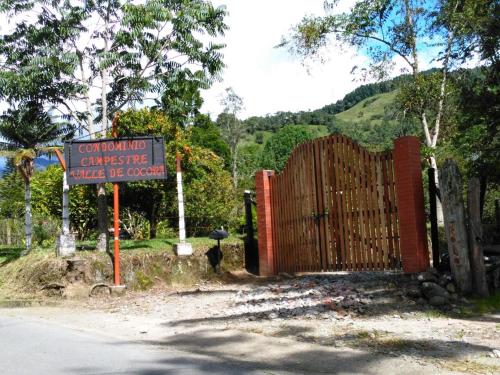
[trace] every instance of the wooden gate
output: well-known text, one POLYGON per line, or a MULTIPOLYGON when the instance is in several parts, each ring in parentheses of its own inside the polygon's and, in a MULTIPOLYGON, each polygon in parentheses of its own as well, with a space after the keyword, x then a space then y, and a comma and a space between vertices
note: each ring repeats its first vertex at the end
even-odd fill
POLYGON ((354 270, 376 270, 399 269, 401 265, 398 218, 396 200, 393 152, 371 153, 344 136, 336 135, 318 139, 302 144, 294 150, 281 174, 270 177, 269 181, 274 268, 275 272, 354 270))

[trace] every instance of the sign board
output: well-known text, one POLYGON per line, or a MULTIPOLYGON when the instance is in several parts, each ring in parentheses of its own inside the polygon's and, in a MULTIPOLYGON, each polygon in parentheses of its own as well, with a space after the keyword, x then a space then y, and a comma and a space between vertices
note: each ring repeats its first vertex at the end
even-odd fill
POLYGON ((146 180, 166 179, 164 142, 162 137, 134 137, 132 138, 118 138, 64 142, 64 152, 67 171, 67 179, 69 185, 146 180))

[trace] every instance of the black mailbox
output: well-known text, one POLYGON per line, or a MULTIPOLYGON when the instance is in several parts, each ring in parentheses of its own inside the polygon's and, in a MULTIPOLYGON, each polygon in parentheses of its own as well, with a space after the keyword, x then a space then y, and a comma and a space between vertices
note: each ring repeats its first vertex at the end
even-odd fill
POLYGON ((213 267, 215 272, 220 273, 220 263, 223 257, 222 252, 220 248, 220 240, 224 239, 228 237, 227 231, 220 229, 222 230, 214 230, 209 234, 209 238, 212 239, 217 240, 217 245, 209 249, 206 254, 212 267, 213 267))
POLYGON ((228 233, 224 230, 214 230, 209 234, 209 238, 212 239, 220 241, 220 240, 228 237, 228 233))

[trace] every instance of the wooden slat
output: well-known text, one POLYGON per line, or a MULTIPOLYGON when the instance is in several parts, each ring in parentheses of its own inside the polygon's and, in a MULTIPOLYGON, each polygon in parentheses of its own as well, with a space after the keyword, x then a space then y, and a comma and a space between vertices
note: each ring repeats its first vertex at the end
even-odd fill
POLYGON ((293 272, 297 272, 297 259, 296 257, 298 248, 296 240, 296 229, 295 225, 297 217, 294 204, 292 203, 295 199, 295 185, 294 181, 296 166, 296 153, 292 157, 293 173, 288 174, 287 185, 287 190, 288 192, 287 197, 289 209, 288 215, 290 216, 289 229, 287 233, 287 239, 290 243, 289 248, 290 248, 289 259, 289 269, 293 272))
POLYGON ((329 237, 329 246, 328 250, 329 256, 329 269, 333 271, 337 269, 336 250, 336 225, 334 213, 335 207, 335 184, 334 167, 333 144, 333 138, 328 136, 327 141, 328 175, 328 207, 329 213, 327 219, 328 219, 329 237))
POLYGON ((363 268, 365 270, 369 270, 368 250, 369 238, 369 220, 367 202, 366 189, 366 185, 365 154, 364 149, 360 149, 359 154, 359 159, 360 177, 359 182, 360 210, 361 217, 362 223, 361 228, 362 233, 361 244, 362 242, 363 268))
POLYGON ((340 203, 342 215, 342 256, 343 270, 349 270, 349 248, 350 246, 348 236, 348 221, 347 204, 346 183, 345 181, 346 177, 345 171, 344 140, 342 136, 339 136, 338 151, 338 162, 340 182, 340 193, 341 203, 340 203))
POLYGON ((377 270, 384 270, 383 259, 383 249, 381 227, 380 215, 378 195, 378 179, 377 175, 378 165, 378 155, 373 154, 372 172, 373 174, 372 197, 374 205, 375 230, 376 244, 377 270))
POLYGON ((362 235, 362 227, 363 227, 361 211, 361 206, 360 185, 359 181, 360 177, 359 164, 360 152, 358 144, 354 144, 352 149, 353 155, 351 167, 353 177, 352 180, 353 202, 354 200, 353 208, 355 220, 355 233, 356 237, 355 239, 357 259, 356 262, 356 270, 360 271, 364 269, 363 262, 364 262, 363 258, 362 235))
POLYGON ((338 155, 338 137, 334 135, 332 146, 332 159, 333 163, 332 167, 334 180, 333 183, 333 210, 332 215, 334 215, 335 237, 335 248, 334 250, 336 254, 336 270, 342 270, 343 266, 342 255, 342 250, 343 246, 342 241, 342 212, 340 196, 340 182, 339 178, 338 155))
POLYGON ((319 197, 318 201, 319 203, 319 212, 320 218, 318 224, 320 227, 320 252, 321 266, 323 271, 327 271, 328 267, 327 254, 328 241, 327 228, 327 219, 325 215, 327 208, 325 186, 326 184, 325 171, 328 167, 324 156, 325 150, 324 140, 320 139, 317 141, 318 151, 318 162, 316 165, 316 172, 319 177, 319 185, 318 189, 319 197))
POLYGON ((375 225, 373 209, 373 204, 371 192, 372 183, 371 166, 371 155, 364 149, 365 159, 365 170, 366 180, 365 193, 367 204, 367 221, 369 225, 369 229, 367 245, 367 251, 370 270, 376 270, 375 263, 376 265, 374 247, 375 249, 375 234, 374 225, 375 225))

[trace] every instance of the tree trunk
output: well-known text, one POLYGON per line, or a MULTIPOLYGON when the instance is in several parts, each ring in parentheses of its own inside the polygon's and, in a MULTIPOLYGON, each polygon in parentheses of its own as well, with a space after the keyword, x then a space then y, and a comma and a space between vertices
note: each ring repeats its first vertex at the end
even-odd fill
POLYGON ((232 169, 233 185, 236 190, 238 185, 237 177, 238 179, 237 166, 237 145, 233 147, 232 154, 232 169))
POLYGON ((98 211, 98 233, 99 231, 96 248, 99 252, 104 252, 108 251, 108 242, 109 238, 108 229, 108 221, 107 202, 104 184, 98 184, 97 187, 98 211))
MULTIPOLYGON (((97 250, 101 252, 108 251, 109 245, 107 202, 105 188, 105 184, 97 184, 98 208, 98 228, 99 232, 97 244, 97 250)), ((106 92, 108 75, 107 69, 103 68, 101 71, 101 77, 102 81, 101 84, 102 118, 102 130, 103 134, 105 137, 108 130, 108 123, 107 100, 106 92)), ((104 51, 106 54, 109 50, 108 43, 108 18, 105 19, 104 34, 104 51)))
MULTIPOLYGON (((438 198, 436 202, 436 214, 438 227, 444 227, 443 207, 442 206, 442 198, 438 198)), ((434 177, 435 175, 435 184, 439 189, 439 171, 438 171, 436 159, 434 155, 430 155, 430 163, 432 168, 434 168, 435 172, 434 177)))
POLYGON ((445 162, 441 172, 441 196, 442 198, 449 257, 450 261, 450 266, 459 290, 465 293, 470 293, 472 289, 472 284, 469 257, 464 204, 462 194, 462 178, 456 163, 449 159, 445 162))
POLYGON ((26 244, 26 248, 25 253, 27 253, 31 250, 32 240, 32 224, 31 201, 31 194, 30 183, 29 179, 25 179, 25 228, 26 244))
POLYGON ((469 250, 474 292, 483 297, 487 297, 489 294, 486 278, 486 271, 484 263, 484 256, 481 242, 482 240, 482 227, 480 209, 480 182, 478 178, 474 177, 469 180, 468 191, 468 203, 467 207, 468 211, 469 227, 469 250))

